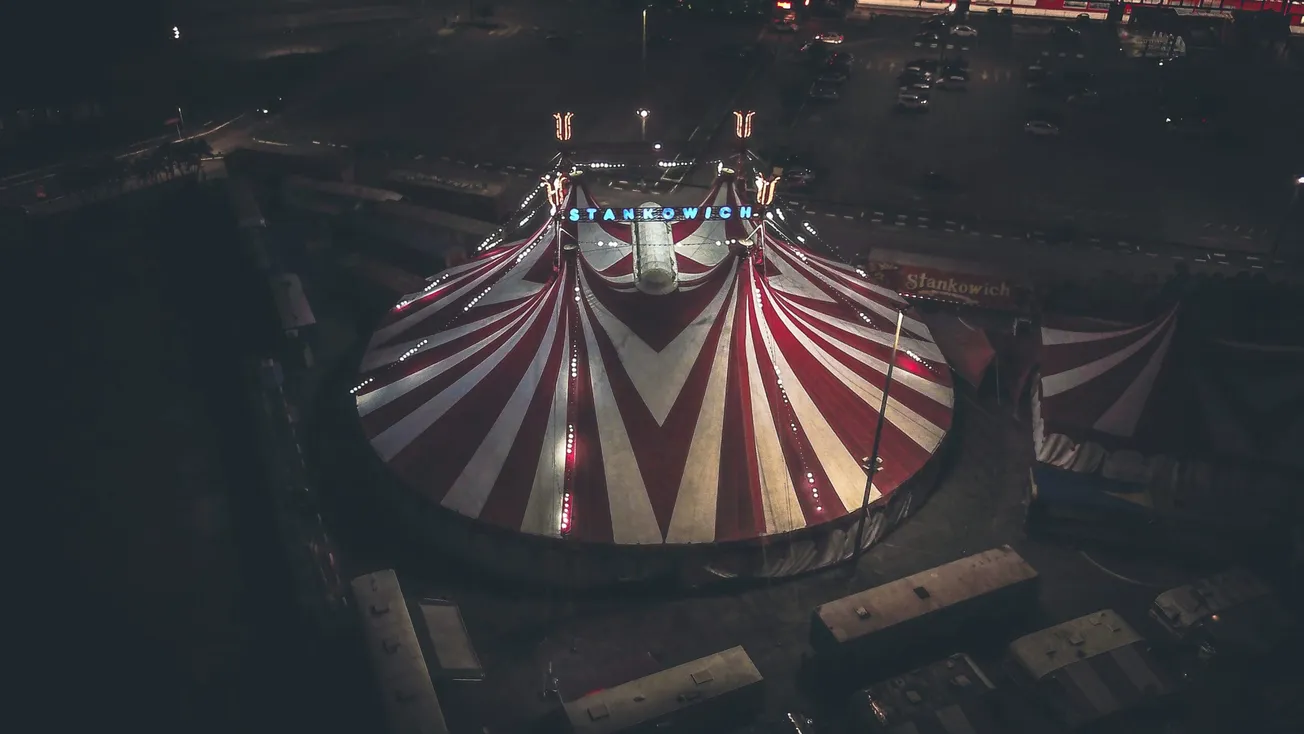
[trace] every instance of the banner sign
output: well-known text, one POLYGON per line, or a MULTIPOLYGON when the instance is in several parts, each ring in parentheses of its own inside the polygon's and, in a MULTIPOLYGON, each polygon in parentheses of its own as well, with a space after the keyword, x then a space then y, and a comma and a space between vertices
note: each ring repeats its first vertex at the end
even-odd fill
POLYGON ((988 276, 945 271, 937 269, 883 262, 870 262, 865 269, 871 280, 904 296, 922 298, 992 309, 1011 311, 1025 311, 1030 305, 1030 290, 1001 276, 988 276))
POLYGON ((760 215, 761 211, 749 205, 741 205, 736 207, 729 206, 612 208, 608 207, 571 208, 562 214, 569 222, 626 222, 677 221, 751 219, 760 215))

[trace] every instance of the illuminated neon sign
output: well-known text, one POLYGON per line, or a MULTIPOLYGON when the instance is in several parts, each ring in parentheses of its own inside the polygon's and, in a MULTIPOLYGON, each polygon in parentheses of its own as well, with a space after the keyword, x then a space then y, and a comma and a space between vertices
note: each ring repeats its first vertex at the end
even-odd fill
POLYGON ((687 207, 587 208, 570 208, 565 215, 570 222, 626 222, 677 221, 751 219, 756 216, 753 206, 744 205, 736 207, 724 206, 687 207))

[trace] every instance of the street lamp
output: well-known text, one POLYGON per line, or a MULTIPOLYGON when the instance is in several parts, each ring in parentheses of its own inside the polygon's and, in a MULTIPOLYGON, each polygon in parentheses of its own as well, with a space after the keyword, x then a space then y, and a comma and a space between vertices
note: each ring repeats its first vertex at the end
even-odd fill
POLYGON ((648 8, 645 6, 642 11, 641 53, 642 71, 642 78, 646 82, 647 66, 647 30, 648 8))
POLYGON ((641 108, 636 111, 636 115, 640 118, 640 139, 645 142, 646 138, 646 119, 650 113, 646 108, 641 108))
POLYGON ((881 469, 882 460, 879 454, 881 438, 885 423, 885 417, 895 364, 899 348, 901 331, 905 312, 909 309, 909 304, 903 303, 897 307, 897 318, 891 355, 889 359, 871 454, 866 461, 864 467, 867 473, 866 483, 861 508, 861 514, 856 535, 856 543, 852 558, 857 560, 863 552, 864 540, 871 492, 874 476, 881 469))
POLYGON ((179 40, 181 37, 179 27, 175 26, 172 29, 172 36, 174 40, 179 40))

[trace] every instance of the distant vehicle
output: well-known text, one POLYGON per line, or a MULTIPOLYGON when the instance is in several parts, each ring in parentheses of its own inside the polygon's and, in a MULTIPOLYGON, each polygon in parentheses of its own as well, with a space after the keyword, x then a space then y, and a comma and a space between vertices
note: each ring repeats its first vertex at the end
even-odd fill
POLYGON ((934 15, 920 24, 921 29, 929 31, 941 31, 947 29, 952 23, 950 18, 943 15, 934 15))
POLYGON ((1238 569, 1217 574, 1159 594, 1151 607, 1150 616, 1176 640, 1189 646, 1198 647, 1204 656, 1219 656, 1228 662, 1252 665, 1288 646, 1299 631, 1295 620, 1272 590, 1264 581, 1248 571, 1238 569))
POLYGON ((783 185, 792 189, 805 189, 813 186, 818 179, 817 174, 811 169, 807 167, 798 165, 784 168, 782 174, 783 185))
POLYGON ((970 26, 964 25, 959 25, 954 27, 950 31, 951 35, 962 38, 972 38, 978 36, 978 31, 970 26))
POLYGON ((256 110, 260 114, 264 116, 269 116, 278 114, 284 109, 284 101, 282 97, 278 96, 263 100, 256 110))
POLYGON ((843 43, 845 39, 843 34, 836 32, 825 32, 816 35, 814 38, 815 41, 827 44, 835 45, 843 43))
POLYGON ((944 89, 958 90, 967 88, 969 76, 967 71, 958 69, 944 71, 940 74, 936 82, 937 86, 944 89))
POLYGON ((827 56, 827 63, 829 66, 848 67, 854 62, 854 58, 852 54, 847 52, 836 52, 827 56))
POLYGON ((1012 16, 1013 14, 1012 8, 1007 7, 1001 9, 1001 16, 1012 16))
POLYGON ((812 86, 808 94, 809 98, 813 100, 826 101, 835 101, 839 99, 840 95, 836 85, 829 83, 817 81, 812 86))
POLYGON ((914 36, 913 40, 914 46, 923 46, 936 47, 940 41, 940 36, 936 33, 921 33, 914 36))
POLYGON ((935 77, 934 73, 927 71, 911 71, 907 70, 898 76, 897 81, 901 88, 905 88, 921 84, 926 85, 931 84, 935 77))
POLYGON ((1075 21, 1079 24, 1085 24, 1091 21, 1091 16, 1087 13, 1080 13, 1075 17, 1075 21))
POLYGON ((817 79, 817 83, 825 83, 838 85, 843 84, 848 81, 850 68, 845 66, 829 66, 822 71, 817 79))
POLYGON ((564 704, 563 713, 569 725, 566 730, 578 734, 616 734, 653 731, 660 731, 670 725, 681 731, 710 731, 735 729, 753 719, 763 707, 766 682, 743 647, 739 646, 670 668, 639 679, 591 693, 564 704))
POLYGON ((1039 137, 1048 137, 1057 136, 1061 133, 1058 125, 1048 120, 1042 119, 1032 119, 1025 123, 1024 129, 1027 134, 1039 137))
POLYGON ((1100 95, 1096 90, 1084 87, 1079 87, 1070 92, 1066 99, 1069 104, 1086 107, 1099 105, 1100 100, 1100 95))
POLYGON ((897 102, 897 107, 900 109, 919 112, 926 112, 928 108, 929 99, 926 93, 916 91, 904 90, 898 93, 897 102))
POLYGON ((1009 658, 1016 682, 1036 693, 1050 713, 1072 729, 1106 723, 1127 712, 1156 704, 1164 697, 1176 692, 1176 686, 1168 673, 1156 661, 1146 640, 1113 610, 1105 609, 1017 639, 1008 646, 1009 658))
POLYGON ((907 62, 905 69, 908 71, 935 72, 939 68, 939 61, 928 59, 917 59, 907 62))
POLYGON ((969 732, 973 734, 996 734, 1009 731, 1002 723, 998 704, 995 699, 996 687, 988 675, 967 655, 956 654, 934 663, 890 678, 852 694, 852 716, 866 728, 856 730, 876 734, 915 732, 969 732))
POLYGON ((800 30, 800 26, 796 19, 796 15, 790 15, 783 18, 774 20, 771 25, 771 29, 775 32, 782 33, 796 33, 800 30))
POLYGON ((937 639, 953 634, 967 623, 990 620, 1015 623, 1021 615, 1035 607, 1039 583, 1038 572, 1008 545, 985 551, 822 604, 814 609, 810 627, 810 642, 817 658, 831 658, 853 663, 891 654, 923 638, 937 639))

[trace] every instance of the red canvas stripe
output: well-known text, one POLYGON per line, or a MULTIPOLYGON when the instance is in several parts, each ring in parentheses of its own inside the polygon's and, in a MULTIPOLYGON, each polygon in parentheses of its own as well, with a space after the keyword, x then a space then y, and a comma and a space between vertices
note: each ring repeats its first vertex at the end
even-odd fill
MULTIPOLYGON (((542 343, 550 321, 548 310, 528 327, 521 341, 504 359, 476 384, 441 417, 389 461, 389 466, 412 486, 418 488, 435 501, 441 501, 483 441, 537 352, 550 346, 542 343)), ((549 310, 558 297, 558 289, 554 288, 550 299, 542 306, 549 310)))
MULTIPOLYGON (((680 393, 662 425, 658 425, 621 361, 618 352, 590 309, 585 313, 593 330, 619 412, 624 421, 651 504, 663 534, 668 530, 710 374, 711 365, 723 326, 725 310, 723 306, 715 318, 680 393)), ((726 280, 722 285, 727 287, 733 284, 726 280)))
POLYGON ((551 457, 552 446, 544 446, 559 373, 569 365, 569 357, 564 351, 567 320, 563 319, 555 335, 537 385, 497 480, 479 517, 480 520, 514 530, 520 530, 527 509, 539 463, 545 449, 551 457))
MULTIPOLYGON (((824 417, 839 440, 854 457, 868 456, 872 450, 874 428, 877 424, 877 405, 871 407, 801 347, 793 335, 785 330, 778 317, 766 314, 777 346, 782 352, 816 408, 824 417)), ((879 452, 884 460, 882 469, 877 476, 876 483, 884 494, 916 472, 931 455, 890 422, 886 421, 879 452)))
POLYGON ((748 290, 740 289, 734 294, 735 311, 730 346, 728 376, 725 398, 717 505, 716 541, 749 539, 763 534, 766 528, 756 451, 755 431, 753 422, 746 345, 747 330, 750 326, 748 290))
MULTIPOLYGON (((576 436, 574 453, 571 457, 570 481, 567 489, 572 495, 572 520, 568 537, 583 541, 609 543, 614 540, 613 527, 600 434, 598 428, 592 383, 592 374, 589 364, 591 356, 579 319, 591 318, 586 309, 569 298, 566 304, 566 323, 576 347, 577 377, 571 382, 573 393, 568 406, 571 423, 575 426, 576 436)), ((565 275, 565 293, 573 293, 578 274, 574 268, 567 267, 565 275)))
MULTIPOLYGON (((875 369, 855 359, 838 348, 831 339, 802 323, 801 317, 780 304, 799 331, 827 353, 836 361, 881 390, 887 385, 886 374, 875 369)), ((895 380, 889 392, 890 396, 935 425, 946 429, 950 424, 952 408, 939 403, 903 382, 895 380)), ((927 369, 899 351, 897 355, 896 372, 908 371, 942 384, 949 384, 949 376, 944 379, 931 373, 927 369)), ((891 359, 891 351, 889 347, 881 358, 885 362, 891 359)))
POLYGON ((656 297, 656 308, 649 308, 648 296, 636 291, 619 291, 608 288, 592 288, 592 294, 609 311, 654 350, 661 351, 701 315, 721 288, 729 287, 728 277, 729 269, 724 268, 704 279, 701 286, 686 290, 681 289, 668 294, 656 297))
MULTIPOLYGON (((473 350, 465 360, 362 417, 363 430, 370 436, 375 436, 442 392, 488 358, 513 336, 515 329, 506 329, 480 347, 467 346, 473 350)), ((438 364, 440 360, 430 359, 417 360, 425 354, 420 354, 401 364, 402 370, 397 367, 393 368, 393 379, 387 379, 383 384, 391 384, 404 375, 415 373, 421 366, 409 367, 408 362, 418 362, 431 365, 438 364)))
POLYGON ((753 287, 762 292, 762 310, 750 309, 750 317, 758 369, 774 421, 774 427, 784 454, 786 464, 806 526, 816 525, 846 514, 846 509, 831 486, 795 413, 784 401, 776 379, 776 371, 761 326, 762 319, 769 321, 763 312, 773 306, 767 292, 760 289, 759 279, 753 275, 753 287), (819 490, 818 500, 809 492, 812 485, 819 490), (814 474, 816 482, 812 484, 806 476, 807 471, 814 474), (797 424, 796 432, 791 427, 792 422, 797 424))

